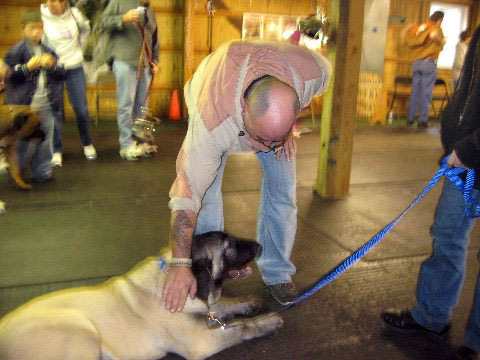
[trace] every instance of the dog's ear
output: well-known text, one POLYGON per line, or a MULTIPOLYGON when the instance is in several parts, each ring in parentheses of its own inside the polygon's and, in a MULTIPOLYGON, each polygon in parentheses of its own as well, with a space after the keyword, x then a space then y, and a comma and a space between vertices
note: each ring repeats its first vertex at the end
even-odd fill
POLYGON ((13 121, 13 126, 16 131, 18 131, 25 126, 28 121, 30 114, 22 112, 16 114, 13 121))
POLYGON ((194 262, 192 265, 192 271, 197 281, 197 297, 206 302, 208 301, 208 299, 213 280, 211 275, 212 273, 212 263, 211 259, 204 258, 194 262))

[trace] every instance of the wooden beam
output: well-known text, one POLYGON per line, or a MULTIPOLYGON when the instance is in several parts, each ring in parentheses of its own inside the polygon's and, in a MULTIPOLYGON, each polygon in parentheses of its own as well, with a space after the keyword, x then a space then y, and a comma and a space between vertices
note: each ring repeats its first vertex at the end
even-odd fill
POLYGON ((335 45, 331 48, 328 55, 333 67, 332 78, 323 103, 322 119, 316 188, 316 192, 324 198, 341 198, 346 196, 349 190, 352 154, 356 112, 356 104, 358 89, 364 18, 364 0, 331 0, 330 7, 330 18, 333 27, 336 31, 335 45))
POLYGON ((185 84, 190 78, 193 74, 194 59, 195 55, 194 51, 193 26, 194 16, 195 0, 185 0, 185 4, 184 23, 184 78, 183 80, 185 84))

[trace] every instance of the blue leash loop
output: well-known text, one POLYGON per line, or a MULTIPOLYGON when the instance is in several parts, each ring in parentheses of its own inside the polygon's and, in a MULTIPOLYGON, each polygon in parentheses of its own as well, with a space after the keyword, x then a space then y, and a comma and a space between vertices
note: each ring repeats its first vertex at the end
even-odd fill
POLYGON ((476 217, 480 216, 480 206, 476 200, 472 198, 472 191, 474 183, 475 174, 473 169, 469 169, 464 184, 459 175, 468 170, 464 168, 449 168, 447 165, 448 156, 442 160, 440 169, 436 173, 421 193, 391 222, 386 226, 365 244, 357 250, 333 270, 324 277, 310 290, 306 292, 294 302, 285 306, 275 313, 279 313, 301 302, 315 293, 342 274, 361 258, 379 242, 404 216, 412 208, 434 187, 444 175, 453 183, 456 188, 464 194, 465 208, 466 215, 470 217, 476 217), (472 212, 472 206, 474 209, 472 212))

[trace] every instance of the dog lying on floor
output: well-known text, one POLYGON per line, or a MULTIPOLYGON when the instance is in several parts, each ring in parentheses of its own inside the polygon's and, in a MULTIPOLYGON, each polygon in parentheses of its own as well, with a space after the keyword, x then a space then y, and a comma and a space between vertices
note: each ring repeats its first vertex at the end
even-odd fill
POLYGON ((192 270, 197 280, 198 289, 196 300, 188 299, 183 312, 172 313, 166 310, 161 298, 165 275, 165 262, 160 258, 147 258, 123 276, 115 277, 98 286, 59 291, 34 299, 3 318, 0 322, 0 360, 16 360, 39 359, 45 360, 136 359, 158 359, 170 352, 178 354, 188 359, 203 359, 245 340, 263 336, 276 331, 284 324, 278 315, 259 316, 247 321, 236 321, 224 327, 208 327, 207 314, 212 311, 221 323, 233 319, 236 315, 253 316, 259 312, 259 303, 254 300, 241 302, 219 301, 223 281, 233 271, 241 271, 262 249, 256 242, 236 239, 223 232, 210 232, 194 237, 192 247, 192 270))
MULTIPOLYGON (((17 186, 23 190, 29 190, 32 186, 24 181, 21 176, 18 163, 17 152, 17 141, 22 140, 29 141, 35 139, 41 141, 45 140, 45 134, 40 128, 40 120, 37 114, 31 111, 29 106, 11 105, 13 106, 2 105, 0 108, 0 169, 8 168, 11 176, 17 186)), ((6 205, 0 201, 0 214, 6 205)))

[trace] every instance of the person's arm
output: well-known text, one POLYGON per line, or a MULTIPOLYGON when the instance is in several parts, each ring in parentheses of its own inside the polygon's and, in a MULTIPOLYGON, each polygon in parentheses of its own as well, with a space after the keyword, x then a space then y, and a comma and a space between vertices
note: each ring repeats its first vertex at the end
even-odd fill
POLYGON ((77 8, 73 7, 71 9, 71 13, 75 21, 76 21, 79 32, 79 41, 81 46, 84 46, 90 33, 91 29, 89 20, 77 9, 77 8))
MULTIPOLYGON (((191 248, 197 220, 197 215, 201 207, 202 200, 209 186, 213 183, 221 163, 221 158, 225 150, 218 143, 215 137, 208 131, 199 115, 193 111, 191 115, 191 122, 176 162, 177 177, 170 191, 170 201, 169 205, 172 210, 170 228, 170 244, 174 258, 191 258, 191 248)), ((168 311, 174 312, 183 310, 188 294, 193 299, 196 293, 197 285, 190 267, 183 266, 170 267, 163 287, 162 298, 168 311)))
POLYGON ((24 82, 25 80, 33 78, 35 76, 35 72, 41 67, 40 58, 39 56, 33 57, 26 63, 22 63, 22 57, 17 46, 13 46, 6 54, 4 59, 6 64, 10 69, 9 75, 8 77, 10 82, 19 83, 24 82))
MULTIPOLYGON (((165 304, 166 309, 172 312, 182 311, 188 295, 194 300, 196 294, 197 288, 196 280, 192 272, 190 267, 182 266, 170 267, 165 281, 162 294, 162 298, 165 304)), ((182 258, 191 259, 191 250, 193 237, 197 219, 197 213, 187 210, 180 210, 178 211, 172 211, 170 229, 170 241, 173 258, 182 258)))
POLYGON ((99 22, 98 26, 100 30, 109 32, 122 31, 124 27, 124 25, 132 23, 137 23, 140 21, 140 17, 136 10, 137 9, 131 9, 125 13, 121 13, 120 10, 119 1, 111 0, 103 12, 99 22))
POLYGON ((467 168, 480 168, 480 129, 475 129, 472 133, 465 137, 457 141, 454 145, 454 152, 460 162, 467 168))

